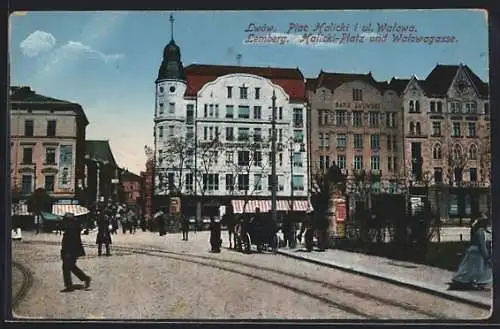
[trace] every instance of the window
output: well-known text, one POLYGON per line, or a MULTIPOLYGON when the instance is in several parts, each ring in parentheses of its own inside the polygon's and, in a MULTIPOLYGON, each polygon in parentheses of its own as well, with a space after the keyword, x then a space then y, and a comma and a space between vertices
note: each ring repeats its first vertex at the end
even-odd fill
POLYGON ((302 175, 293 175, 292 181, 293 189, 294 190, 303 191, 304 189, 304 176, 302 175))
POLYGON ((420 136, 422 133, 421 129, 421 125, 420 122, 417 122, 415 128, 416 126, 416 135, 420 136))
POLYGON ((232 105, 226 105, 226 116, 224 117, 229 118, 233 118, 234 116, 234 106, 232 105))
POLYGON ((279 107, 278 110, 278 120, 282 120, 283 118, 283 107, 279 107))
POLYGON ((477 160, 478 147, 474 144, 472 144, 469 149, 469 159, 472 160, 477 160))
POLYGON ((259 151, 254 151, 253 160, 253 165, 256 166, 262 166, 262 153, 259 151))
POLYGON ((328 110, 318 110, 318 125, 327 125, 329 120, 328 119, 328 110))
POLYGON ((389 172, 392 172, 393 166, 392 168, 393 162, 391 161, 393 161, 391 156, 390 155, 387 159, 387 168, 389 172))
POLYGON ((336 147, 339 148, 345 148, 347 143, 347 139, 346 134, 337 134, 336 139, 336 147))
POLYGON ((414 122, 410 122, 409 125, 409 133, 410 135, 414 135, 415 133, 415 124, 414 122))
POLYGON ((433 159, 437 160, 441 159, 442 155, 441 152, 441 148, 440 144, 435 144, 432 149, 433 157, 433 159))
POLYGON ((175 174, 173 173, 168 173, 167 180, 168 178, 168 189, 174 189, 175 187, 175 174))
POLYGON ((484 103, 484 114, 489 116, 490 114, 489 103, 484 103))
POLYGON ((193 191, 194 189, 194 183, 193 174, 191 173, 189 173, 185 175, 185 182, 186 190, 189 191, 193 191))
POLYGON ((226 164, 231 165, 229 164, 233 164, 234 160, 234 156, 233 158, 234 153, 231 151, 226 151, 226 164))
POLYGON ((393 157, 393 168, 394 172, 397 172, 398 168, 398 159, 397 157, 393 157))
POLYGON ((248 97, 248 87, 240 87, 240 99, 247 99, 248 97))
POLYGON ((260 174, 254 174, 254 190, 257 191, 261 191, 262 189, 262 175, 260 174))
POLYGON ((164 112, 164 105, 163 103, 159 103, 159 114, 163 114, 164 112))
POLYGON ((357 170, 361 170, 363 167, 363 157, 359 155, 355 155, 354 158, 354 169, 357 170))
POLYGON ((319 133, 320 144, 319 147, 322 148, 328 148, 329 146, 329 134, 327 133, 319 133))
POLYGON ((396 128, 396 113, 394 112, 389 112, 387 113, 386 114, 386 127, 391 128, 396 128))
POLYGON ((336 110, 335 113, 336 126, 340 127, 344 127, 346 123, 345 120, 346 115, 346 111, 344 110, 336 110))
POLYGON ((371 135, 370 137, 370 141, 371 149, 374 150, 378 150, 380 147, 380 139, 379 135, 371 135))
POLYGON ((293 166, 296 167, 302 167, 302 154, 299 152, 294 152, 293 155, 293 166))
POLYGON ((380 168, 380 159, 378 155, 374 155, 372 156, 371 157, 371 170, 379 170, 380 168))
POLYGON ((24 125, 25 123, 24 130, 24 136, 29 137, 34 136, 34 124, 33 120, 25 120, 24 125))
POLYGON ((262 129, 260 128, 254 128, 254 141, 257 142, 261 142, 262 140, 262 129))
POLYGON ((353 147, 355 148, 362 149, 363 147, 363 136, 360 134, 354 134, 353 137, 353 147))
POLYGON ((416 100, 415 103, 415 111, 416 113, 420 113, 420 104, 418 100, 416 100))
POLYGON ((230 99, 232 98, 232 86, 227 86, 227 98, 230 99))
POLYGON ((462 112, 461 103, 457 102, 452 102, 448 105, 450 105, 450 113, 460 113, 462 112))
POLYGON ((387 150, 390 151, 392 150, 392 135, 387 135, 387 150))
POLYGON ((345 169, 346 167, 346 156, 344 155, 337 155, 337 166, 341 169, 345 169))
POLYGON ((186 127, 186 140, 188 140, 188 141, 193 139, 194 137, 194 128, 192 127, 186 127))
POLYGON ((370 111, 369 114, 369 126, 372 128, 378 128, 379 126, 379 114, 378 112, 370 111))
POLYGON ((171 125, 168 128, 168 135, 169 137, 173 137, 175 134, 175 126, 171 125))
POLYGON ((238 118, 249 119, 250 117, 249 108, 250 110, 249 106, 241 106, 241 104, 238 108, 238 118))
POLYGON ((453 150, 453 158, 456 159, 460 159, 462 155, 462 146, 458 143, 454 145, 453 150))
POLYGON ((159 150, 158 153, 158 162, 161 164, 163 161, 163 150, 159 150))
POLYGON ((294 108, 293 111, 293 118, 294 126, 297 127, 302 127, 303 123, 303 112, 301 108, 294 108))
POLYGON ((219 118, 219 104, 215 104, 215 117, 218 118, 219 118))
POLYGON ((47 123, 47 136, 50 137, 55 137, 56 135, 56 120, 48 120, 47 123))
POLYGON ((214 104, 209 104, 209 117, 214 117, 214 104))
POLYGON ((28 194, 32 192, 33 190, 33 176, 31 175, 22 175, 21 184, 21 190, 22 194, 28 194))
POLYGON ((281 167, 283 166, 283 153, 279 153, 278 156, 278 166, 281 167))
POLYGON ((441 122, 437 121, 433 121, 432 124, 432 136, 435 137, 440 137, 441 135, 441 122))
POLYGON ((33 149, 30 147, 27 147, 23 148, 23 164, 31 164, 34 162, 32 161, 33 149))
POLYGON ((410 113, 414 112, 415 108, 414 110, 414 102, 415 101, 411 100, 409 102, 409 111, 410 113))
POLYGON ((175 112, 175 103, 171 102, 169 104, 169 114, 174 114, 175 112))
POLYGON ((220 189, 219 188, 219 175, 217 174, 203 174, 203 189, 206 190, 212 191, 220 189))
POLYGON ((262 115, 261 106, 254 106, 254 119, 258 119, 260 120, 262 115))
POLYGON ((460 122, 453 122, 453 137, 461 137, 461 131, 460 122))
POLYGON ((193 124, 194 122, 194 105, 192 104, 188 104, 186 108, 186 123, 189 124, 193 124))
POLYGON ((250 152, 248 151, 238 151, 238 165, 241 166, 248 166, 250 162, 250 152))
POLYGON ((431 113, 435 113, 436 111, 436 102, 434 101, 430 101, 430 111, 431 113))
POLYGON ((239 174, 238 177, 238 190, 241 190, 248 191, 249 187, 249 175, 247 174, 239 174))
POLYGON ((204 104, 204 117, 208 117, 208 104, 204 104))
POLYGON ((208 140, 208 127, 203 127, 203 140, 208 140))
POLYGON ((469 168, 469 176, 470 182, 477 182, 477 168, 469 168))
POLYGON ((161 139, 163 136, 163 126, 161 126, 158 128, 159 130, 158 134, 161 139))
POLYGON ((442 113, 442 103, 441 101, 437 101, 437 113, 442 113))
POLYGON ((48 147, 46 148, 45 159, 45 164, 50 164, 54 165, 55 164, 56 156, 56 149, 52 147, 48 147))
POLYGON ((360 89, 353 89, 352 93, 353 95, 353 101, 362 101, 363 99, 362 94, 362 90, 360 89))
POLYGON ((353 127, 361 127, 362 125, 362 111, 353 111, 352 114, 352 123, 353 127))
POLYGON ((329 168, 329 164, 330 160, 329 161, 329 156, 325 155, 327 156, 320 155, 320 170, 324 171, 325 170, 329 168))
POLYGON ((468 113, 477 113, 477 107, 475 102, 468 102, 466 103, 465 104, 465 112, 468 113))
POLYGON ((233 141, 234 139, 234 132, 233 127, 226 127, 226 140, 229 141, 233 141))
POLYGON ((271 191, 273 186, 273 178, 272 180, 273 176, 272 175, 268 175, 268 190, 271 191))
POLYGON ((468 137, 477 137, 476 132, 476 123, 474 122, 469 122, 468 125, 468 137))
POLYGON ((442 183, 443 179, 442 167, 435 167, 434 170, 434 182, 437 183, 442 183))
POLYGON ((261 88, 257 87, 255 89, 255 98, 256 100, 260 99, 260 89, 261 88))
POLYGON ((45 175, 45 179, 44 186, 45 190, 49 192, 53 192, 54 191, 54 187, 55 177, 54 175, 45 175))
POLYGON ((302 143, 304 139, 304 137, 303 130, 294 130, 294 142, 298 143, 302 143))
POLYGON ((242 127, 238 128, 238 140, 241 141, 245 141, 249 139, 249 128, 240 128, 242 127))
POLYGON ((226 174, 225 179, 226 191, 233 191, 234 189, 234 178, 233 174, 226 174))
POLYGON ((392 140, 393 144, 392 149, 393 152, 397 152, 398 149, 397 144, 397 136, 395 135, 393 135, 392 140))

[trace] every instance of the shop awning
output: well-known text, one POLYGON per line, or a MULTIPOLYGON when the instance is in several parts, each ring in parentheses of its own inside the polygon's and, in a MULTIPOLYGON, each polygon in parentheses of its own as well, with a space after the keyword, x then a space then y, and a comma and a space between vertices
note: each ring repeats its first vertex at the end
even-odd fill
MULTIPOLYGON (((263 213, 271 211, 271 200, 249 200, 244 210, 243 208, 245 205, 245 200, 232 200, 233 213, 244 213, 242 212, 250 213, 254 213, 256 208, 259 208, 261 213, 263 213)), ((307 200, 294 200, 293 205, 293 211, 307 211, 309 208, 312 209, 312 207, 307 200)), ((291 208, 291 201, 283 200, 277 200, 277 211, 289 211, 291 208)))
POLYGON ((58 215, 52 214, 53 213, 42 212, 40 215, 44 221, 58 221, 62 220, 62 217, 58 215))
POLYGON ((84 215, 90 212, 89 211, 88 209, 82 206, 78 205, 54 204, 52 210, 53 214, 61 216, 65 215, 67 213, 72 213, 76 216, 84 215))

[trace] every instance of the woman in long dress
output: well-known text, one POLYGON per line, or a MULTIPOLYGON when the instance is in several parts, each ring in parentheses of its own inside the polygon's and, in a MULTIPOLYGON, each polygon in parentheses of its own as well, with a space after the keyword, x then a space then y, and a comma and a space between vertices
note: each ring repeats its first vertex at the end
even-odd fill
POLYGON ((471 230, 471 245, 467 250, 465 255, 459 266, 457 271, 452 278, 452 287, 483 289, 485 285, 492 283, 491 255, 487 247, 485 234, 489 221, 489 219, 483 214, 481 218, 475 220, 472 225, 471 230))

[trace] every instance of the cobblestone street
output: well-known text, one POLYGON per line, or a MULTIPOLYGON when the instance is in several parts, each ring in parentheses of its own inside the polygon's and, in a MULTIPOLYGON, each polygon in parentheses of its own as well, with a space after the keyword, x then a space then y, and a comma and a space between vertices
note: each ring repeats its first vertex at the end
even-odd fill
MULTIPOLYGON (((88 255, 78 260, 78 265, 93 278, 89 290, 78 290, 68 293, 59 292, 63 287, 61 265, 59 255, 61 235, 51 234, 33 234, 26 231, 22 241, 13 241, 13 261, 31 272, 32 280, 24 295, 13 308, 17 317, 41 318, 86 319, 267 319, 275 318, 296 319, 473 319, 488 317, 489 311, 387 283, 271 253, 246 255, 224 248, 220 254, 209 253, 208 232, 190 233, 189 242, 182 241, 180 234, 168 234, 165 238, 149 232, 138 232, 134 235, 113 235, 112 257, 98 257, 95 245, 95 232, 82 237, 88 255)), ((13 265, 13 296, 20 289, 23 273, 13 265)), ((223 232, 224 246, 227 245, 227 233, 223 232)), ((74 277, 74 284, 81 283, 74 277)))

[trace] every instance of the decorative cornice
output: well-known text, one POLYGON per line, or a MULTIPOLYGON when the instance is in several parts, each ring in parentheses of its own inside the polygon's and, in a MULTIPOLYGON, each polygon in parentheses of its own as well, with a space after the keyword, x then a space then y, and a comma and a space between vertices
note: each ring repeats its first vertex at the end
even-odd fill
POLYGON ((42 174, 51 173, 56 174, 60 171, 56 168, 52 167, 48 167, 41 170, 42 174))
POLYGON ((21 173, 33 173, 35 172, 34 168, 30 167, 23 167, 19 169, 18 172, 21 173))

